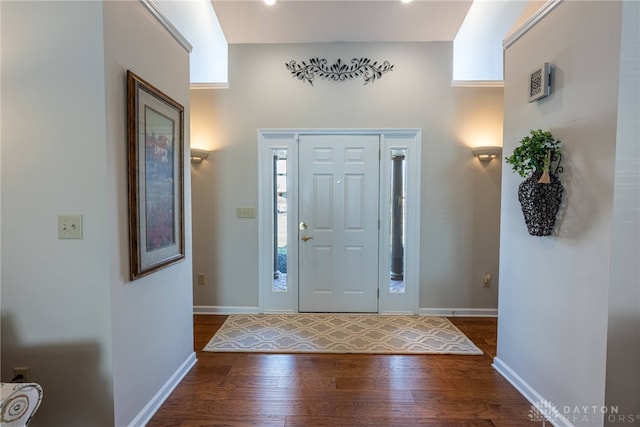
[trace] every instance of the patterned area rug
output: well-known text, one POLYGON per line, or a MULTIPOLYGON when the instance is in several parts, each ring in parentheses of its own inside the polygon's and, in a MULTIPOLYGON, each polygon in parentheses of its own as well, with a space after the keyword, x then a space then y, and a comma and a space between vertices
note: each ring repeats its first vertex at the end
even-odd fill
POLYGON ((309 314, 278 315, 269 314, 267 315, 230 315, 202 351, 217 352, 301 353, 356 353, 379 354, 453 354, 476 355, 484 353, 445 317, 368 315, 309 314))

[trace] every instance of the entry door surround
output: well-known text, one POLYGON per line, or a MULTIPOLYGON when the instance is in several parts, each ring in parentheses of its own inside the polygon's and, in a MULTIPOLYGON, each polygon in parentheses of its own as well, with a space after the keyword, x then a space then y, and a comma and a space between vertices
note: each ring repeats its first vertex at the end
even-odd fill
POLYGON ((420 174, 422 133, 420 129, 258 129, 258 234, 259 290, 258 313, 295 313, 299 311, 298 264, 298 242, 301 236, 298 226, 300 221, 298 208, 299 148, 307 135, 377 135, 380 147, 379 206, 380 232, 378 236, 378 289, 379 295, 378 312, 386 314, 418 314, 420 247, 420 174), (399 294, 389 290, 390 251, 390 226, 391 180, 391 163, 392 151, 402 149, 407 152, 406 171, 406 184, 407 194, 406 207, 407 215, 405 224, 407 228, 405 247, 405 291, 399 294), (273 290, 273 179, 273 150, 287 150, 287 210, 288 218, 287 231, 288 239, 287 290, 283 292, 273 290))

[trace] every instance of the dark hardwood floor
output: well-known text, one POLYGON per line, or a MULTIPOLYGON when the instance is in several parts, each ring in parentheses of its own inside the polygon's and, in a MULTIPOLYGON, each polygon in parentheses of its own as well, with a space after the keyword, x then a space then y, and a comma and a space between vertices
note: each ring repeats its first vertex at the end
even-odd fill
POLYGON ((200 351, 224 321, 226 316, 195 316, 194 320, 194 339, 198 362, 159 410, 147 426, 154 427, 176 426, 185 427, 226 426, 346 427, 365 426, 385 427, 432 426, 539 426, 543 423, 529 421, 530 404, 490 366, 496 351, 496 318, 451 318, 452 322, 486 353, 481 356, 431 355, 365 355, 305 354, 287 355, 232 353, 211 353, 200 351))

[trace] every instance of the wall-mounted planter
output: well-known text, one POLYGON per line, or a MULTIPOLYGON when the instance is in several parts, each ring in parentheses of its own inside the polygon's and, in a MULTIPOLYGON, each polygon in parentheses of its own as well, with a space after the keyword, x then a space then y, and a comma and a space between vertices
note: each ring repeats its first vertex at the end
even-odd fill
POLYGON ((519 185, 518 195, 527 228, 530 235, 537 236, 548 236, 552 234, 554 228, 557 215, 562 201, 563 187, 556 175, 550 175, 550 183, 539 183, 542 172, 536 172, 519 185))
POLYGON ((558 178, 563 169, 560 165, 562 158, 560 151, 561 141, 557 140, 550 132, 540 129, 530 130, 529 135, 523 137, 511 155, 505 158, 506 162, 510 164, 515 172, 526 179, 519 186, 518 195, 527 228, 530 235, 537 236, 547 236, 553 233, 557 214, 562 200, 563 188, 558 178))

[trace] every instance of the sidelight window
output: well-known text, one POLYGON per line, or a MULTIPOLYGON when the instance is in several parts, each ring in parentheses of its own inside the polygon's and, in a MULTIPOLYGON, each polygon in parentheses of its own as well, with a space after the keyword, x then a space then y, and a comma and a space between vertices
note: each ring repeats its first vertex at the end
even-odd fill
POLYGON ((272 189, 273 199, 272 207, 273 217, 273 274, 272 291, 277 292, 285 292, 288 290, 287 275, 288 270, 287 265, 288 258, 287 235, 288 196, 287 191, 287 149, 272 149, 272 156, 273 161, 272 166, 273 185, 272 189))
POLYGON ((404 293, 406 289, 404 280, 405 262, 405 245, 406 241, 405 237, 406 223, 405 207, 406 195, 406 163, 407 149, 391 149, 391 185, 390 192, 391 196, 390 211, 390 242, 389 253, 390 257, 389 288, 389 293, 404 293))

